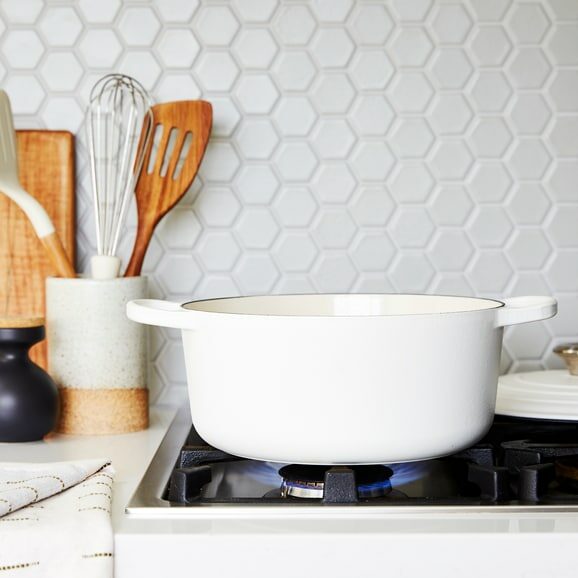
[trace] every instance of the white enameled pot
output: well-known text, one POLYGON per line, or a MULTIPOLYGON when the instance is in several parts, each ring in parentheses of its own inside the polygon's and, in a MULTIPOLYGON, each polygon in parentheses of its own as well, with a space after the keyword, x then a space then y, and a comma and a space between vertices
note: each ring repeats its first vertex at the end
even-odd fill
POLYGON ((128 303, 128 317, 141 323, 182 329, 192 419, 197 431, 208 443, 231 454, 260 460, 308 464, 368 464, 423 460, 454 453, 475 443, 487 432, 494 415, 503 326, 550 318, 556 311, 556 301, 549 297, 519 297, 501 301, 474 298, 427 295, 377 295, 345 294, 242 297, 191 302, 183 305, 158 300, 138 300, 128 303))

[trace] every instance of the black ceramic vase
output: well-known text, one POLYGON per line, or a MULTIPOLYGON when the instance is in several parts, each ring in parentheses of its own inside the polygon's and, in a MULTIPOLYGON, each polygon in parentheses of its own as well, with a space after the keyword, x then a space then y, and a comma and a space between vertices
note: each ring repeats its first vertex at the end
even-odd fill
POLYGON ((44 436, 55 428, 59 407, 59 399, 56 385, 49 375, 29 358, 29 348, 44 338, 45 331, 43 326, 21 328, 0 328, 0 442, 23 442, 41 440, 44 436))

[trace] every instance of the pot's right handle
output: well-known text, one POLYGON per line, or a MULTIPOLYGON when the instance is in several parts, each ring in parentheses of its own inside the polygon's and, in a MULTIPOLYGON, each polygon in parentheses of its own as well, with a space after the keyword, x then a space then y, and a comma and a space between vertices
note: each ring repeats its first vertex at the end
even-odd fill
POLYGON ((545 296, 526 296, 522 297, 515 297, 503 300, 504 306, 497 310, 497 320, 496 325, 499 327, 547 319, 554 316, 557 311, 557 303, 554 298, 545 296))
POLYGON ((152 299, 138 299, 127 302, 126 312, 129 319, 144 324, 180 329, 190 329, 190 313, 183 309, 180 304, 168 301, 152 299))

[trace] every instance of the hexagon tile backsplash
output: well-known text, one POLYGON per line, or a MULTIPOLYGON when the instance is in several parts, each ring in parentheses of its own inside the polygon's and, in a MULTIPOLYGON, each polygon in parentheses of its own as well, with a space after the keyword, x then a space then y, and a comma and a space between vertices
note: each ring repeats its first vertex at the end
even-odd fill
MULTIPOLYGON (((121 70, 138 78, 158 101, 202 97, 214 103, 214 134, 198 178, 182 203, 161 223, 144 265, 155 295, 177 300, 213 296, 278 292, 431 292, 498 296, 552 293, 560 300, 560 314, 549 322, 514 328, 506 334, 503 369, 515 370, 557 365, 550 351, 555 342, 578 338, 578 1, 574 0, 134 0, 0 0, 0 79, 11 98, 19 127, 66 128, 78 134, 79 252, 82 269, 93 250, 94 236, 82 117, 91 85, 104 73, 121 70)), ((185 383, 179 335, 158 330, 151 337, 151 386, 165 400, 180 393, 164 385, 185 383)), ((134 233, 134 213, 123 246, 126 256, 134 233)))

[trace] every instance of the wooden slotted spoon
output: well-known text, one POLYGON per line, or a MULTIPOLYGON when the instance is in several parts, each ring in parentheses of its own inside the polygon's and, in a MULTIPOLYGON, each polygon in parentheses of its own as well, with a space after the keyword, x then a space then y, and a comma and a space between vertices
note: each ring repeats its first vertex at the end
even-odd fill
MULTIPOLYGON (((207 145, 212 125, 212 107, 209 102, 199 101, 181 101, 158 104, 152 107, 153 119, 153 138, 149 139, 142 167, 135 191, 138 219, 137 233, 134 248, 124 276, 138 276, 141 271, 145 255, 156 226, 161 219, 185 194, 197 173, 207 145)), ((146 130, 146 125, 143 129, 143 135, 146 130)))

